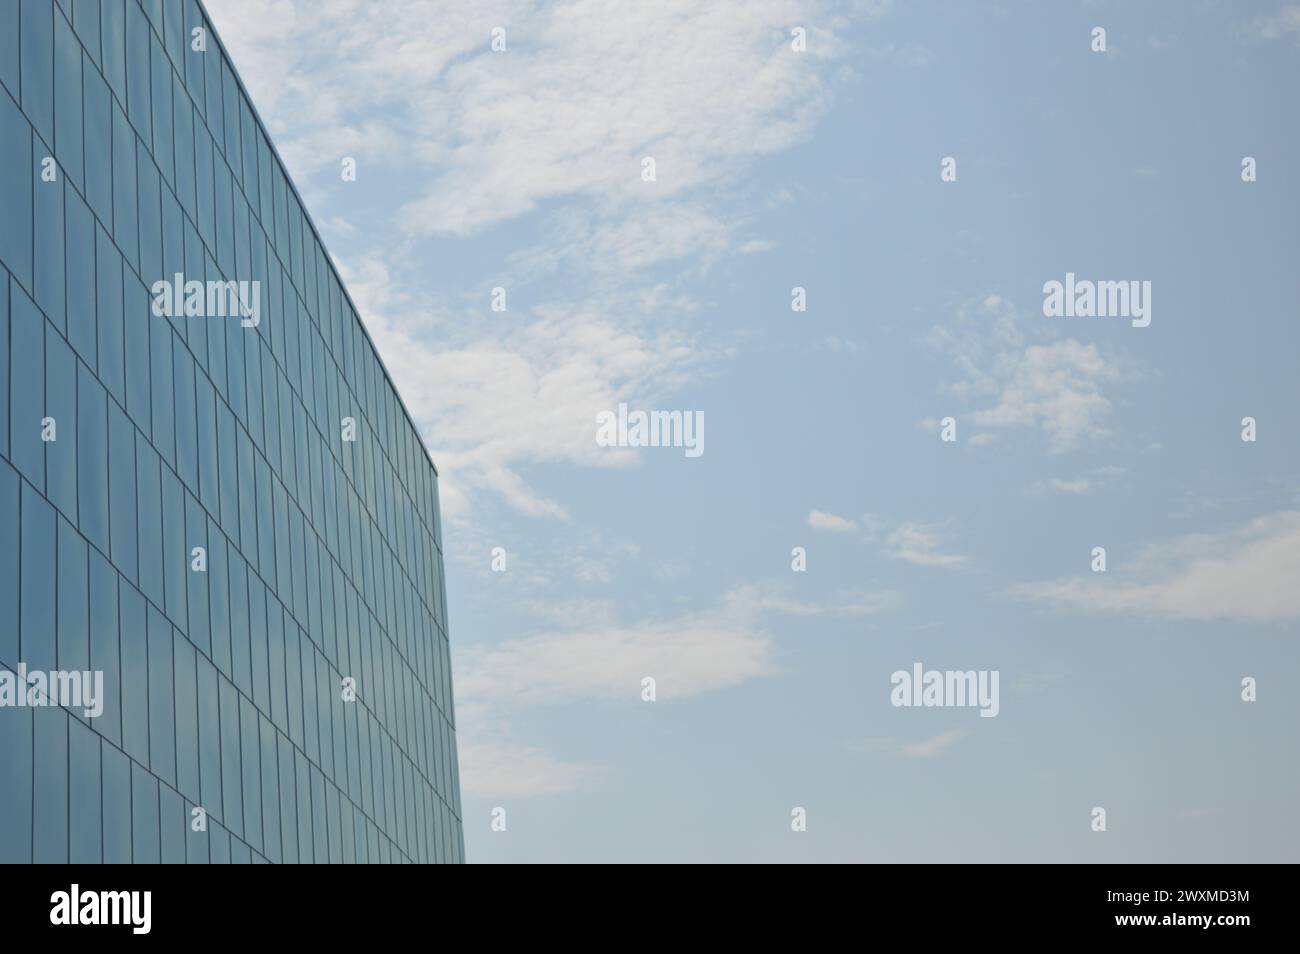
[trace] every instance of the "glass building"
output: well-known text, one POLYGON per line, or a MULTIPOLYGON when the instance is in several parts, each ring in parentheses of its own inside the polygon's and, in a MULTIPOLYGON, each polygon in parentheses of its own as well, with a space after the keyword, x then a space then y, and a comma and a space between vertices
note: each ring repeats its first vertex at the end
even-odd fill
POLYGON ((0 677, 10 673, 9 693, 0 681, 0 862, 457 862, 463 853, 436 471, 227 55, 196 0, 0 0, 0 677), (95 715, 13 686, 22 666, 26 671, 103 672, 102 713, 95 715), (178 315, 156 284, 180 278, 200 291, 178 315), (233 317, 212 302, 227 280, 251 291, 233 317))

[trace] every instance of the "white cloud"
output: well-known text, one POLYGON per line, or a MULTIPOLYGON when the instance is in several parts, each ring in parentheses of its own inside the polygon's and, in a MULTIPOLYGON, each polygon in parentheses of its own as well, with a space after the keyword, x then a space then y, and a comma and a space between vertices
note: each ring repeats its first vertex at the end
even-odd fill
POLYGON ((940 755, 947 751, 950 747, 967 734, 965 730, 956 729, 947 731, 920 742, 903 744, 901 750, 904 755, 917 758, 928 758, 940 755))
MULTIPOLYGON (((809 137, 829 103, 835 62, 850 52, 840 38, 849 19, 882 16, 885 5, 860 2, 849 7, 784 0, 732 0, 702 5, 682 0, 626 5, 577 0, 545 4, 505 0, 476 4, 404 0, 300 0, 266 6, 259 0, 211 0, 211 14, 296 181, 331 183, 315 194, 326 204, 363 189, 381 205, 349 211, 346 280, 372 336, 441 469, 444 512, 453 520, 466 516, 476 495, 500 498, 524 514, 564 518, 566 505, 533 489, 525 470, 532 463, 627 467, 640 460, 635 451, 600 449, 594 444, 595 414, 624 400, 646 403, 669 399, 726 356, 690 318, 696 306, 680 285, 725 256, 759 251, 768 241, 750 232, 753 198, 745 171, 755 161, 809 137), (512 302, 508 321, 487 318, 485 305, 451 303, 429 267, 439 253, 431 240, 477 233, 540 209, 536 226, 492 236, 506 247, 491 254, 510 274, 468 275, 461 286, 508 284, 512 302), (558 274, 562 290, 514 306, 527 283, 558 274), (342 154, 358 158, 358 183, 340 186, 337 162, 342 154), (808 53, 790 51, 789 24, 809 24, 808 53), (489 36, 495 26, 505 26, 508 52, 492 53, 489 36), (641 158, 656 158, 657 182, 641 181, 641 158)), ((313 210, 320 221, 342 218, 332 210, 313 210)))
POLYGON ((1130 567, 1112 568, 1107 574, 1020 585, 1009 590, 1010 596, 1076 610, 1133 614, 1176 619, 1207 620, 1234 620, 1263 623, 1300 619, 1300 588, 1294 584, 1300 577, 1300 512, 1284 511, 1261 517, 1232 532, 1215 535, 1196 535, 1144 549, 1130 567))
POLYGON ((900 525, 885 538, 884 545, 884 555, 922 566, 954 568, 966 564, 967 556, 941 552, 942 540, 938 527, 908 522, 900 525))
POLYGON ((841 517, 832 513, 813 510, 808 517, 808 524, 812 529, 833 532, 851 532, 858 529, 858 523, 852 519, 841 517))
POLYGON ((1291 4, 1281 7, 1278 11, 1272 14, 1254 18, 1242 27, 1242 32, 1263 40, 1272 40, 1289 34, 1300 36, 1300 5, 1291 4))
POLYGON ((674 618, 621 625, 577 626, 528 637, 507 640, 494 646, 471 646, 460 651, 456 675, 458 708, 490 705, 494 710, 532 705, 551 705, 583 700, 638 699, 642 677, 654 676, 660 699, 682 698, 731 687, 774 671, 771 637, 760 623, 760 610, 738 594, 732 594, 716 609, 690 613, 674 618))
POLYGON ((966 730, 955 728, 918 742, 903 742, 891 737, 872 737, 850 742, 847 747, 853 751, 898 755, 913 758, 926 758, 935 757, 944 753, 958 741, 970 733, 966 730))
POLYGON ((526 798, 562 794, 582 788, 601 774, 599 768, 588 764, 563 762, 542 749, 498 739, 479 740, 469 733, 461 732, 458 741, 458 755, 462 793, 469 797, 494 798, 526 798))
MULTIPOLYGON (((926 342, 951 358, 961 377, 945 389, 961 400, 978 405, 964 416, 980 428, 1036 428, 1047 434, 1050 450, 1058 452, 1072 449, 1086 438, 1099 438, 1107 433, 1103 423, 1114 407, 1102 388, 1124 377, 1116 359, 1105 356, 1097 345, 1069 338, 1043 343, 1028 343, 1023 327, 1026 321, 1011 303, 993 294, 978 302, 959 308, 955 323, 934 328, 926 342)), ((974 434, 972 443, 983 434, 974 434)))

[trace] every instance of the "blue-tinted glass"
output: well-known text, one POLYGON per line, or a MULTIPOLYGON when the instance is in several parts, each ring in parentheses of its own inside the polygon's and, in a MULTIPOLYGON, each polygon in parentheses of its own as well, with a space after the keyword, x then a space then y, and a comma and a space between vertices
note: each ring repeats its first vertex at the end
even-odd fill
POLYGON ((73 26, 79 38, 97 65, 100 61, 101 25, 99 0, 74 0, 73 9, 73 26))
POLYGON ((127 45, 126 52, 128 96, 126 101, 132 125, 148 147, 150 143, 152 113, 150 87, 150 30, 148 22, 141 9, 134 0, 129 0, 126 4, 127 45))
POLYGON ((189 801, 200 802, 199 773, 198 717, 196 663, 196 654, 192 646, 178 635, 173 641, 174 655, 175 716, 177 777, 177 788, 189 801))
POLYGON ((148 438, 151 424, 152 410, 151 402, 150 324, 158 319, 151 317, 149 297, 144 286, 128 271, 125 276, 124 303, 124 326, 126 381, 126 410, 135 424, 148 438))
MULTIPOLYGON (((210 248, 215 245, 214 221, 214 194, 213 141, 207 129, 196 116, 194 128, 195 140, 194 144, 196 175, 197 209, 196 224, 204 243, 210 248)), ((200 277, 196 268, 194 277, 200 277)))
POLYGON ((81 74, 81 48, 71 26, 63 16, 54 15, 55 63, 54 85, 55 95, 55 145, 60 168, 74 184, 80 187, 84 179, 82 97, 81 74))
MULTIPOLYGON (((223 58, 216 44, 212 43, 204 57, 205 87, 206 94, 204 111, 208 126, 220 136, 224 125, 223 97, 221 79, 223 58)), ((205 20, 203 26, 211 32, 205 20)))
POLYGON ((196 658, 198 694, 200 788, 202 795, 201 805, 216 819, 224 818, 222 797, 220 735, 220 720, 217 671, 202 654, 196 658))
POLYGON ((108 472, 107 395, 97 379, 83 365, 79 363, 77 396, 79 429, 78 436, 78 474, 79 528, 85 537, 105 552, 109 551, 108 500, 108 472))
POLYGON ((216 399, 211 383, 204 374, 196 374, 195 385, 199 473, 199 495, 204 507, 211 513, 219 513, 219 502, 216 423, 216 399))
POLYGON ((251 663, 253 690, 253 699, 259 710, 264 713, 270 713, 269 690, 267 607, 266 591, 263 582, 256 574, 250 572, 248 579, 249 583, 249 606, 251 663))
POLYGON ((233 681, 240 691, 251 696, 252 691, 248 597, 248 576, 245 562, 232 545, 228 550, 230 564, 229 568, 231 667, 233 681))
POLYGON ((195 374, 194 361, 188 350, 178 343, 173 349, 174 408, 176 423, 176 453, 177 473, 188 488, 195 492, 198 488, 198 443, 195 422, 195 374))
POLYGON ((8 96, 0 96, 0 259, 24 286, 31 288, 31 189, 36 177, 36 168, 31 155, 31 128, 8 96))
POLYGON ((78 355, 93 369, 97 364, 95 296, 95 284, 92 278, 95 266, 95 227, 91 211, 73 189, 65 192, 65 209, 67 336, 78 355))
MULTIPOLYGON (((184 270, 187 280, 203 281, 204 277, 204 263, 205 255, 203 241, 187 219, 184 224, 184 270)), ((197 370, 205 370, 207 361, 206 332, 207 321, 203 320, 186 320, 183 326, 178 327, 178 332, 184 335, 187 343, 195 359, 197 370)))
MULTIPOLYGON (((230 326, 239 327, 238 320, 218 317, 206 320, 201 326, 206 333, 206 342, 208 354, 207 370, 218 396, 224 397, 226 389, 226 357, 225 353, 226 335, 226 328, 230 326)), ((212 281, 225 281, 210 257, 205 256, 208 278, 212 281)))
POLYGON ((160 186, 160 177, 157 168, 144 149, 137 153, 139 195, 140 275, 145 288, 151 290, 158 279, 167 278, 163 266, 160 186))
POLYGON ((17 3, 7 2, 0 5, 0 80, 16 101, 20 95, 20 46, 19 7, 17 3))
POLYGON ((122 251, 126 262, 134 269, 139 270, 138 231, 136 136, 125 114, 115 103, 112 110, 113 212, 113 234, 116 244, 122 251))
POLYGON ((56 535, 57 527, 55 511, 43 497, 25 483, 22 490, 21 515, 21 557, 20 642, 21 660, 32 670, 52 670, 56 668, 55 612, 56 535))
POLYGON ((137 489, 135 475, 135 430, 130 420, 115 403, 110 402, 108 412, 109 438, 110 555, 114 564, 130 581, 138 579, 137 550, 137 489))
MULTIPOLYGON (((194 160, 194 131, 195 115, 193 105, 178 77, 173 76, 173 96, 172 119, 175 153, 176 189, 178 199, 192 218, 196 215, 196 190, 194 160)), ((202 54, 191 54, 198 57, 202 54)))
POLYGON ((98 375, 111 394, 121 403, 125 403, 125 379, 122 264, 121 256, 103 229, 96 229, 96 276, 98 332, 98 375))
POLYGON ((75 518, 77 511, 77 482, 78 476, 77 453, 78 439, 76 390, 77 378, 77 363, 75 355, 64 339, 47 323, 45 352, 46 366, 45 384, 46 390, 45 410, 47 415, 55 422, 51 435, 56 438, 45 443, 46 456, 47 494, 52 502, 66 515, 75 518))
POLYGON ((248 700, 240 695, 239 704, 240 769, 242 792, 242 807, 244 816, 243 837, 254 847, 260 849, 262 845, 262 821, 259 746, 256 710, 248 700))
POLYGON ((60 669, 82 671, 90 669, 88 548, 85 541, 70 523, 60 518, 58 530, 57 565, 57 590, 58 612, 57 637, 58 664, 60 669))
POLYGON ((149 605, 148 610, 148 655, 150 767, 155 774, 170 784, 175 782, 176 772, 175 733, 175 706, 173 650, 173 627, 155 606, 149 605))
POLYGON ((216 425, 219 496, 220 500, 219 513, 220 523, 237 547, 239 543, 239 528, 236 439, 237 426, 235 417, 223 402, 216 402, 216 425))
POLYGON ((33 811, 33 860, 37 863, 66 863, 68 859, 68 720, 65 710, 45 707, 35 710, 33 717, 35 733, 33 811))
POLYGON ((160 863, 161 857, 159 819, 158 780, 138 765, 132 765, 133 863, 160 863))
POLYGON ((219 677, 220 733, 222 785, 222 795, 224 808, 223 823, 235 835, 243 834, 242 787, 240 781, 240 768, 239 696, 232 683, 223 677, 219 677))
POLYGON ((234 270, 234 237, 232 183, 231 173, 225 161, 218 158, 214 165, 214 174, 215 216, 214 227, 218 262, 223 273, 232 274, 234 270))
POLYGON ((311 784, 307 761, 301 752, 294 751, 294 762, 297 799, 296 813, 298 824, 298 838, 299 862, 305 864, 314 863, 312 824, 311 784))
MULTIPOLYGON (((0 519, 0 665, 16 666, 19 660, 18 621, 18 600, 21 559, 20 548, 20 528, 17 521, 0 519)), ((21 480, 17 474, 0 458, 0 512, 10 514, 19 513, 21 480)))
POLYGON ((165 864, 184 864, 186 860, 186 834, 189 830, 189 820, 182 797, 167 786, 161 786, 160 794, 161 861, 165 864))
POLYGON ((173 64, 183 71, 185 59, 189 46, 189 34, 185 18, 187 3, 183 0, 175 0, 175 2, 162 3, 163 11, 164 28, 160 33, 164 36, 167 54, 173 64))
POLYGON ((257 537, 255 487, 253 478, 254 454, 252 442, 244 429, 238 427, 236 439, 238 475, 239 531, 237 535, 243 550, 253 567, 257 569, 257 537))
POLYGON ((157 606, 165 605, 162 497, 160 478, 160 462, 157 454, 146 440, 138 439, 136 443, 137 506, 139 526, 139 578, 141 590, 157 606))
POLYGON ((186 805, 187 817, 191 823, 187 825, 186 848, 186 860, 188 864, 209 864, 211 856, 210 849, 211 839, 210 832, 215 822, 209 818, 206 828, 201 831, 195 831, 193 822, 198 806, 186 805))
POLYGON ((101 743, 98 734, 74 719, 69 721, 69 826, 70 860, 73 864, 96 864, 102 860, 100 749, 101 743))
POLYGON ((229 164, 232 168, 237 182, 241 179, 240 170, 242 159, 240 116, 240 102, 242 98, 229 63, 223 59, 222 63, 224 112, 223 113, 225 146, 224 150, 229 164))
POLYGON ((265 434, 263 416, 263 388, 261 370, 261 357, 263 349, 260 335, 255 333, 241 335, 243 347, 247 397, 246 426, 252 439, 259 448, 265 447, 265 434))
POLYGON ((233 864, 250 864, 252 861, 251 851, 248 845, 238 840, 232 838, 231 843, 231 855, 230 862, 233 864))
POLYGON ((132 859, 131 766, 127 757, 113 746, 103 745, 101 753, 102 758, 103 828, 104 862, 108 864, 130 864, 132 859))
POLYGON ((53 5, 47 0, 22 0, 21 23, 21 59, 22 103, 23 110, 32 121, 45 142, 53 142, 53 5))
POLYGON ((149 323, 150 335, 151 393, 152 405, 151 423, 153 443, 166 463, 173 464, 175 459, 175 415, 173 373, 173 332, 168 322, 151 314, 149 323))
POLYGON ((153 153, 163 179, 169 183, 174 182, 173 125, 173 76, 170 65, 162 45, 156 37, 151 37, 150 45, 151 53, 152 127, 154 148, 153 153))
POLYGON ((219 670, 229 678, 231 672, 231 644, 229 610, 228 564, 228 548, 224 537, 214 522, 209 520, 208 538, 209 544, 209 563, 207 576, 212 658, 219 670))
POLYGON ((279 601, 268 595, 267 606, 267 622, 271 703, 270 712, 273 721, 281 732, 288 731, 288 707, 285 677, 285 625, 283 611, 279 601))
POLYGON ((279 809, 280 815, 281 842, 284 862, 290 864, 299 863, 298 829, 297 825, 298 795, 296 788, 296 773, 293 747, 285 735, 277 733, 277 745, 281 801, 279 809))
POLYGON ((279 863, 281 857, 281 843, 280 822, 281 798, 278 780, 278 755, 275 729, 265 717, 259 717, 258 722, 260 745, 262 799, 261 806, 263 825, 263 852, 270 861, 279 863))
POLYGON ((88 56, 82 59, 84 125, 84 141, 93 144, 87 151, 88 160, 85 172, 87 202, 104 225, 111 228, 113 191, 111 158, 105 146, 111 142, 112 130, 111 92, 88 56))
POLYGON ((32 709, 24 707, 6 709, 0 721, 0 765, 5 765, 7 770, 0 772, 0 818, 4 818, 4 824, 0 826, 0 864, 24 863, 32 861, 32 779, 27 771, 14 771, 11 767, 32 765, 33 743, 32 709))
POLYGON ((213 822, 210 827, 209 832, 210 855, 209 864, 229 864, 231 860, 231 835, 221 824, 213 822))
MULTIPOLYGON (((34 250, 33 255, 35 299, 39 306, 61 331, 65 329, 64 208, 64 190, 62 177, 47 182, 44 173, 34 188, 34 250)), ((41 156, 49 156, 48 147, 36 138, 33 142, 34 153, 41 156)))
POLYGON ((9 345, 10 337, 9 277, 7 271, 0 266, 0 456, 8 457, 9 451, 10 414, 9 409, 10 377, 9 345))
POLYGON ((95 730, 116 744, 121 740, 121 693, 118 600, 118 575, 98 551, 91 549, 89 553, 90 583, 90 625, 91 669, 104 671, 104 710, 94 721, 95 730))
POLYGON ((45 323, 36 307, 19 288, 11 283, 10 460, 38 488, 44 488, 44 444, 42 433, 45 414, 44 395, 44 339, 45 323))
POLYGON ((301 679, 301 691, 304 728, 304 747, 308 757, 318 764, 321 762, 320 742, 318 731, 318 709, 316 697, 317 682, 316 677, 316 651, 306 639, 301 639, 302 666, 301 679))
POLYGON ((125 48, 125 6, 123 0, 101 0, 101 42, 103 62, 103 71, 119 102, 125 104, 127 100, 125 48))
POLYGON ((186 86, 191 96, 200 109, 200 119, 205 98, 204 79, 205 64, 208 56, 204 48, 194 49, 202 43, 205 47, 209 38, 205 37, 206 27, 195 0, 176 0, 184 3, 186 9, 185 22, 185 74, 186 86))
POLYGON ((178 626, 188 629, 188 601, 187 597, 190 569, 190 548, 186 532, 185 493, 182 485, 169 468, 163 467, 161 471, 163 534, 163 573, 165 597, 164 605, 169 618, 178 626))
POLYGON ((120 636, 123 727, 123 749, 134 759, 143 764, 149 764, 149 706, 148 677, 149 669, 146 604, 142 595, 125 580, 121 580, 119 590, 120 636))
MULTIPOLYGON (((204 654, 211 654, 208 589, 208 570, 195 568, 195 562, 192 558, 188 570, 188 621, 187 634, 196 647, 204 654)), ((192 554, 195 547, 203 547, 206 553, 203 563, 209 566, 212 561, 207 530, 207 516, 193 495, 186 495, 186 530, 187 544, 192 554)))

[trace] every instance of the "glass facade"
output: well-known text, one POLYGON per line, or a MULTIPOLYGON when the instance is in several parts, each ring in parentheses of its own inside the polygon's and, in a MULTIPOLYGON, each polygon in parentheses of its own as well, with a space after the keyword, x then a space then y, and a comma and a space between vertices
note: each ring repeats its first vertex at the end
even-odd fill
POLYGON ((197 0, 0 0, 0 671, 103 671, 103 711, 88 717, 80 706, 0 704, 0 862, 459 862, 463 852, 436 471, 228 58, 197 0), (257 297, 246 317, 203 315, 158 316, 158 281, 245 282, 257 297))

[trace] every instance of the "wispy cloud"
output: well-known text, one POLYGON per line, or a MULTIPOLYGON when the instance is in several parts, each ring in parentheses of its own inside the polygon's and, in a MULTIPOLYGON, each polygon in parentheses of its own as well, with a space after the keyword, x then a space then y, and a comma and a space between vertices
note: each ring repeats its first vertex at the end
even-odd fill
POLYGON ((1207 620, 1225 619, 1262 623, 1300 619, 1300 588, 1294 584, 1300 577, 1300 512, 1284 511, 1261 517, 1236 530, 1218 535, 1200 534, 1145 548, 1128 566, 1114 567, 1107 573, 1017 586, 1008 591, 1011 597, 1075 610, 1135 614, 1176 619, 1207 620))
POLYGON ((923 740, 914 742, 903 742, 891 737, 874 737, 849 743, 848 748, 854 751, 889 754, 913 758, 932 758, 944 754, 969 733, 966 729, 952 729, 923 740))
POLYGON ((1033 344, 1026 326, 1027 317, 1018 313, 1013 304, 995 294, 959 308, 954 322, 934 328, 926 339, 929 345, 950 357, 960 377, 946 388, 955 397, 976 407, 966 415, 976 427, 996 429, 1029 428, 1045 432, 1051 452, 1071 450, 1086 438, 1099 438, 1107 433, 1104 423, 1114 406, 1102 389, 1125 376, 1116 358, 1105 356, 1098 345, 1069 338, 1033 344))
POLYGON ((941 548, 943 544, 940 528, 936 526, 908 522, 897 527, 884 540, 884 552, 886 556, 922 566, 952 568, 964 565, 967 561, 967 556, 943 552, 941 548))
POLYGON ((816 530, 841 533, 856 531, 859 525, 855 520, 830 513, 817 510, 812 510, 809 515, 807 521, 809 527, 816 530))
POLYGON ((967 734, 966 730, 955 729, 944 732, 923 741, 915 743, 904 744, 901 749, 904 755, 916 758, 929 758, 941 755, 967 734))
POLYGON ((599 768, 590 764, 563 762, 542 749, 501 740, 478 740, 472 732, 461 732, 458 742, 460 776, 463 793, 470 797, 497 798, 528 798, 562 794, 582 788, 600 775, 599 768))
POLYGON ((1290 4, 1279 8, 1275 13, 1259 16, 1249 21, 1240 28, 1241 34, 1264 40, 1272 40, 1289 35, 1300 38, 1300 5, 1290 4))
POLYGON ((313 198, 317 220, 333 221, 346 198, 337 173, 342 155, 358 158, 358 188, 375 201, 347 218, 349 246, 342 270, 365 321, 442 470, 443 509, 452 520, 465 516, 478 495, 499 499, 526 515, 565 518, 566 504, 536 491, 525 470, 534 463, 627 467, 640 459, 634 450, 600 452, 594 442, 594 415, 623 401, 659 402, 698 382, 726 353, 691 321, 696 306, 682 286, 721 259, 767 249, 771 238, 752 234, 751 164, 807 139, 827 109, 848 47, 840 38, 851 20, 876 19, 887 5, 733 0, 702 5, 684 0, 639 4, 501 2, 486 5, 408 0, 297 0, 266 6, 258 0, 211 0, 213 16, 300 186, 313 198), (429 276, 441 239, 483 234, 499 224, 536 214, 528 227, 494 235, 493 275, 466 275, 460 286, 504 284, 517 302, 525 285, 564 276, 497 320, 485 319, 483 302, 451 301, 429 276), (802 23, 809 33, 806 53, 791 51, 790 27, 802 23), (505 29, 506 52, 491 50, 492 30, 505 29), (642 179, 643 158, 656 160, 655 182, 642 179))

